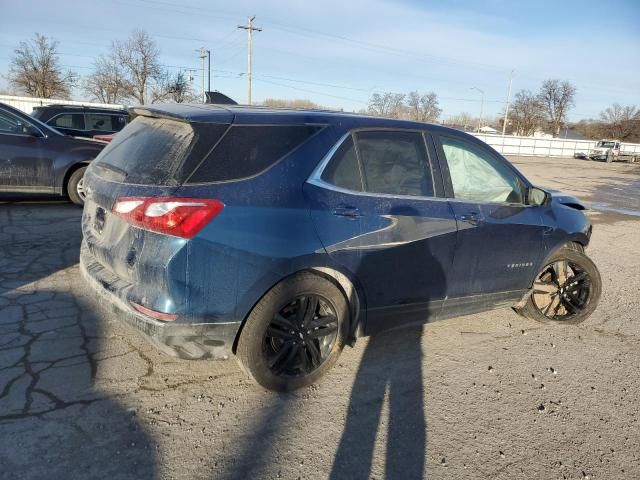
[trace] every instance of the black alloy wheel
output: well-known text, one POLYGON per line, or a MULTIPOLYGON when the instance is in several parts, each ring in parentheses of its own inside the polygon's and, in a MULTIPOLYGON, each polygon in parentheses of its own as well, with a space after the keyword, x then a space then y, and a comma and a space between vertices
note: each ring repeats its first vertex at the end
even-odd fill
POLYGON ((289 391, 313 384, 332 368, 344 347, 350 326, 350 308, 346 297, 336 284, 322 276, 310 271, 303 271, 286 278, 271 288, 257 303, 247 317, 239 335, 235 352, 245 372, 264 388, 276 391, 289 391))
POLYGON ((534 304, 540 313, 550 320, 561 321, 570 320, 583 312, 588 304, 592 290, 592 280, 588 272, 579 265, 567 260, 558 260, 545 267, 534 282, 532 298, 534 304))
POLYGON ((310 374, 322 365, 329 357, 338 336, 338 321, 335 309, 327 299, 315 294, 306 294, 298 296, 279 310, 273 317, 264 335, 263 346, 268 368, 276 376, 298 377, 310 374))

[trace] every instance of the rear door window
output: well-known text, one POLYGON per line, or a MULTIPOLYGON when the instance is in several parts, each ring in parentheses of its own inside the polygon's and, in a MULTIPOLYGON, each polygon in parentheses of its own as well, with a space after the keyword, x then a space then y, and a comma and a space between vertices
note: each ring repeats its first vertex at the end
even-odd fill
POLYGON ((87 113, 85 118, 87 130, 94 130, 104 132, 113 132, 117 130, 114 128, 113 121, 116 117, 107 114, 103 114, 87 113))
POLYGON ((138 116, 110 142, 97 158, 94 163, 103 175, 113 180, 127 183, 147 185, 177 186, 182 184, 205 155, 228 128, 228 124, 200 123, 190 123, 161 118, 138 116))
POLYGON ((358 149, 364 173, 367 192, 397 195, 433 197, 434 193, 433 179, 423 135, 419 132, 405 131, 365 131, 356 133, 358 149))
POLYGON ((235 180, 250 177, 256 175, 270 167, 308 139, 322 127, 315 126, 298 125, 274 126, 265 125, 255 126, 239 126, 232 126, 222 139, 216 146, 188 180, 188 183, 205 183, 235 180))
POLYGON ((55 127, 67 128, 79 130, 85 130, 85 124, 84 115, 81 113, 76 113, 72 114, 71 113, 67 114, 63 114, 59 115, 53 119, 47 122, 55 127))

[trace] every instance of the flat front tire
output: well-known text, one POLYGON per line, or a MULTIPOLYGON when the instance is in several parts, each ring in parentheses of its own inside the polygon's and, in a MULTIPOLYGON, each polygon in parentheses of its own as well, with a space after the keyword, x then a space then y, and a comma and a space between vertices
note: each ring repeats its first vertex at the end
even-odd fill
POLYGON ((255 306, 247 318, 237 344, 236 355, 247 373, 264 388, 277 391, 287 391, 307 386, 315 382, 331 368, 339 356, 344 345, 349 321, 349 308, 343 293, 334 284, 322 277, 310 272, 301 272, 284 280, 272 288, 255 306))

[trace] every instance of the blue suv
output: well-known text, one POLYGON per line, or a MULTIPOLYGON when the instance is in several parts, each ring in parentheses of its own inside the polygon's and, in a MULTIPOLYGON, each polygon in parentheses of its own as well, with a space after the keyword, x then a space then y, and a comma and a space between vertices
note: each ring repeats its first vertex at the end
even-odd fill
POLYGON ((86 172, 81 269, 86 279, 121 316, 165 352, 189 359, 238 357, 247 372, 262 386, 279 391, 309 385, 333 366, 344 344, 353 344, 357 338, 400 327, 509 306, 522 315, 545 323, 572 324, 584 321, 596 307, 602 287, 597 268, 584 252, 593 228, 583 214, 584 206, 575 198, 538 189, 492 148, 468 134, 435 125, 330 112, 177 104, 134 108, 134 119, 91 164, 86 172))

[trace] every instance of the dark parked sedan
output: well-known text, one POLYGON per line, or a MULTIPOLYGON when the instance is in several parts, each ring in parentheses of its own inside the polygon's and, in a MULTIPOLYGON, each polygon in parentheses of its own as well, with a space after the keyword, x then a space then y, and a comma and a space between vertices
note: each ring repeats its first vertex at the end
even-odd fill
POLYGON ((377 332, 510 305, 523 315, 545 323, 570 324, 582 322, 597 307, 601 286, 598 270, 584 252, 592 231, 578 199, 537 189, 492 148, 468 134, 433 125, 328 112, 209 106, 167 105, 136 109, 137 118, 119 133, 87 171, 81 268, 86 279, 120 315, 166 352, 186 358, 225 358, 235 354, 255 380, 265 387, 282 391, 314 382, 334 364, 343 346, 377 332))
POLYGON ((107 143, 68 137, 20 111, 5 104, 0 104, 0 192, 50 194, 67 195, 75 204, 82 205, 84 200, 83 176, 87 166, 100 152, 107 143))

